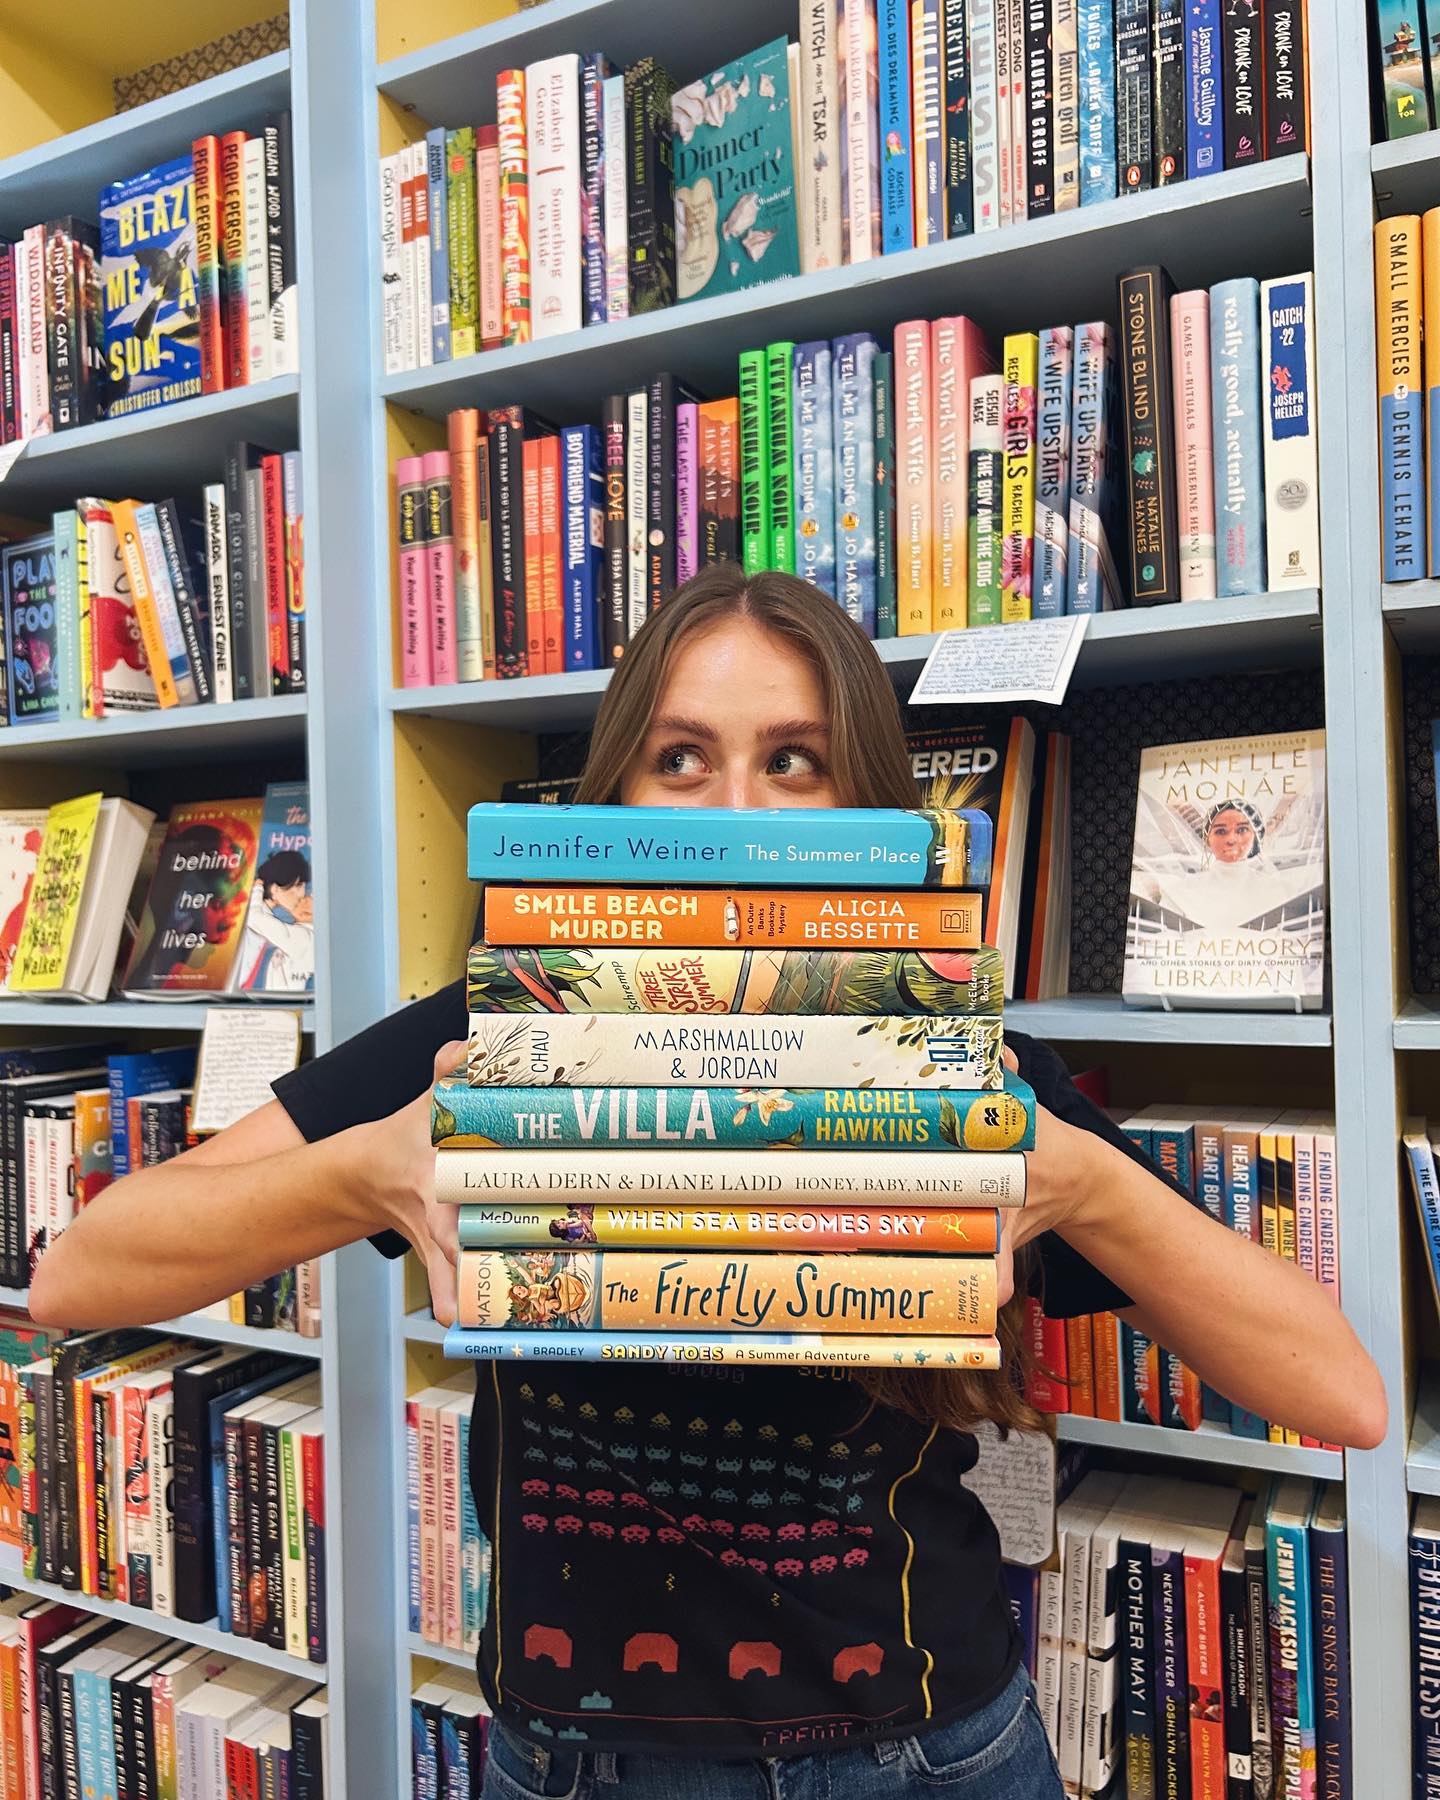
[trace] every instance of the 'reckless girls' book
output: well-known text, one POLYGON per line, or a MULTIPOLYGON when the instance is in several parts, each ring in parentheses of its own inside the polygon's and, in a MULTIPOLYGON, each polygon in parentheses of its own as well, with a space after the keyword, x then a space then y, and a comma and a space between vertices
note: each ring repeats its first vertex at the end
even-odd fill
POLYGON ((798 886, 840 886, 851 877, 870 887, 974 887, 988 884, 994 833, 987 815, 975 809, 930 812, 881 809, 716 809, 693 814, 666 807, 520 807, 481 802, 468 815, 468 869, 471 880, 489 881, 541 870, 555 880, 664 881, 681 872, 696 881, 723 885, 733 878, 779 876, 798 886))
POLYGON ((670 104, 673 141, 676 277, 676 299, 683 300, 734 292, 759 282, 800 273, 792 125, 786 39, 782 37, 673 92, 670 104))
POLYGON ((111 418, 197 396, 202 392, 202 378, 192 156, 188 154, 106 187, 100 196, 100 235, 107 384, 106 410, 111 418))
POLYGON ((875 1087, 768 1090, 706 1086, 683 1091, 665 1087, 473 1087, 458 1077, 442 1077, 432 1092, 432 1141, 445 1149, 552 1145, 568 1148, 753 1149, 769 1147, 866 1150, 1024 1151, 1034 1147, 1035 1099, 1027 1084, 1008 1070, 1001 1090, 979 1094, 875 1087))
POLYGON ((1169 319, 1172 285, 1166 271, 1157 265, 1129 272, 1120 278, 1120 359, 1123 387, 1129 504, 1131 596, 1136 605, 1179 600, 1178 539, 1175 492, 1175 449, 1169 319))
POLYGON ((878 1015, 979 1014, 1000 1010, 1004 997, 1001 953, 987 944, 972 952, 849 949, 593 948, 581 946, 495 947, 477 943, 467 955, 467 996, 471 1012, 618 1014, 878 1015))
POLYGON ((1324 989, 1326 919, 1324 733, 1309 731, 1150 748, 1142 751, 1122 993, 1128 1003, 1163 1007, 1224 1007, 1299 1010, 1319 1007, 1324 989))

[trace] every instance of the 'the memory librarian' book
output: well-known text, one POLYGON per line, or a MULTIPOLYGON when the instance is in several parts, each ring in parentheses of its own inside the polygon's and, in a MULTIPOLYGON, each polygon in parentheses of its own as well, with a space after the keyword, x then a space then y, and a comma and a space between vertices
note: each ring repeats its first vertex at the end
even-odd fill
POLYGON ((642 883, 682 880, 710 885, 775 882, 812 887, 976 887, 989 883, 994 828, 981 811, 928 812, 893 809, 689 809, 664 807, 521 806, 485 802, 471 808, 468 819, 469 878, 486 882, 510 879, 642 883))

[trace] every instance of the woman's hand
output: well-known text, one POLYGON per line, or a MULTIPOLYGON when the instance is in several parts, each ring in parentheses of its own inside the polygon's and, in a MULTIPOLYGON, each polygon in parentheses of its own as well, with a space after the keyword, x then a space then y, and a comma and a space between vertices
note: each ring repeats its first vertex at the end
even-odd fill
MULTIPOLYGON (((1002 1209, 998 1258, 999 1302, 1003 1306, 1014 1293, 1014 1251, 1048 1231, 1064 1232, 1084 1206, 1085 1198, 1098 1176, 1096 1151, 1102 1141, 1064 1121, 1037 1103, 1035 1148, 1026 1154, 1026 1198, 1023 1207, 1002 1209)), ((1018 1059, 1008 1046, 1002 1051, 1007 1069, 1018 1073, 1018 1059)))
MULTIPOLYGON (((455 1263, 458 1245, 457 1208, 435 1200, 435 1153, 431 1139, 431 1094, 429 1090, 370 1129, 372 1159, 367 1171, 378 1227, 397 1231, 406 1238, 425 1266, 435 1319, 447 1328, 455 1323, 457 1293, 455 1263)), ((450 1074, 465 1061, 466 1044, 454 1040, 441 1048, 434 1061, 435 1080, 450 1074)))

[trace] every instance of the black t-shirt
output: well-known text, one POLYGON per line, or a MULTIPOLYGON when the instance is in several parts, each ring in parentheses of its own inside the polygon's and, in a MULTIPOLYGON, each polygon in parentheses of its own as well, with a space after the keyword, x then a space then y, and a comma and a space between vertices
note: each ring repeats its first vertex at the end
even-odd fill
MULTIPOLYGON (((959 1478, 976 1460, 975 1439, 877 1405, 842 1371, 526 1364, 479 1364, 469 1467, 479 1522, 491 1538, 494 1573, 478 1663, 481 1686, 497 1718, 541 1742, 597 1749, 740 1756, 796 1754, 920 1729, 983 1707, 1006 1686, 1020 1650, 1002 1585, 996 1528, 959 1478)), ((454 983, 274 1083, 276 1094, 308 1141, 393 1112, 429 1086, 436 1050, 467 1032, 463 982, 454 983)), ((1125 1294, 1057 1236, 1038 1239, 1045 1310, 1054 1318, 1127 1305, 1125 1294)), ((1011 1033, 1021 1072, 1051 1112, 1145 1160, 1075 1087, 1056 1053, 1037 1041, 1011 1033)), ((373 1240, 388 1255, 402 1252, 405 1241, 389 1232, 373 1240)))

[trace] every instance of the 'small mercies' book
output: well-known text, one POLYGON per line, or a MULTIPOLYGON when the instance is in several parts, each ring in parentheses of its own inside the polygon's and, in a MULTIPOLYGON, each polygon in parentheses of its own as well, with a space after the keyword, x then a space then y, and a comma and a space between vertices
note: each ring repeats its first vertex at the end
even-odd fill
POLYGON ((1421 224, 1418 214, 1407 214, 1379 220, 1374 231, 1374 254, 1381 461, 1382 574, 1385 582, 1420 578, 1426 571, 1422 360, 1421 224))
POLYGON ((975 887, 989 882, 993 834, 987 815, 973 810, 928 813, 874 809, 709 811, 700 816, 669 808, 523 807, 484 802, 471 808, 468 818, 468 871, 471 879, 484 881, 541 874, 554 880, 669 881, 677 875, 721 885, 733 880, 764 886, 767 873, 786 886, 975 887))
POLYGON ((1147 748, 1141 755, 1123 987, 1126 1002, 1166 1007, 1205 1006, 1298 1010, 1318 1008, 1323 997, 1326 915, 1324 733, 1311 731, 1147 748))

